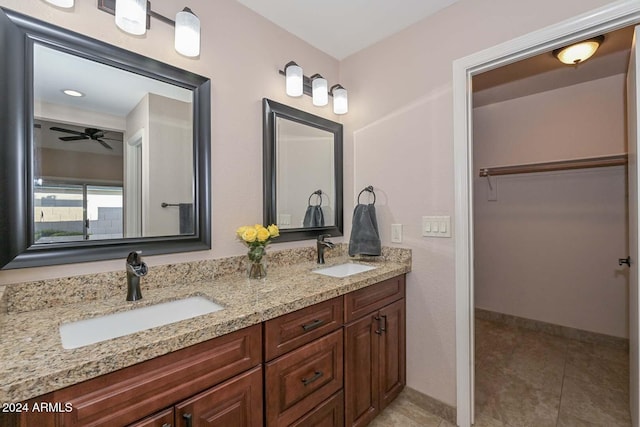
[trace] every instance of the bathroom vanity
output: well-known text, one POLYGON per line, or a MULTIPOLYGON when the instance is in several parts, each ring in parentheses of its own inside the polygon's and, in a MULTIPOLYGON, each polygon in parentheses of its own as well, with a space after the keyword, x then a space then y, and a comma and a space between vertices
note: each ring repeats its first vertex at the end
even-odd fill
MULTIPOLYGON (((383 260, 373 263, 375 269, 341 278, 314 273, 315 262, 306 262, 270 269, 267 280, 249 280, 236 274, 205 282, 146 290, 145 299, 157 293, 175 298, 196 292, 219 303, 225 309, 210 314, 72 350, 61 349, 59 336, 47 336, 66 318, 83 317, 86 310, 103 306, 98 302, 87 304, 79 315, 73 305, 7 315, 3 322, 15 342, 2 354, 3 374, 8 374, 0 389, 3 402, 19 402, 29 409, 44 407, 45 411, 5 412, 3 422, 9 425, 68 426, 110 425, 160 426, 254 426, 365 425, 399 394, 405 383, 405 275, 410 269, 410 259, 402 261, 383 260), (57 321, 24 329, 28 316, 56 316, 57 321), (14 334, 22 328, 32 340, 18 339, 14 334), (21 353, 32 360, 8 362, 21 353), (38 352, 31 348, 30 343, 44 346, 38 352)), ((348 260, 339 258, 329 260, 328 266, 348 260)))

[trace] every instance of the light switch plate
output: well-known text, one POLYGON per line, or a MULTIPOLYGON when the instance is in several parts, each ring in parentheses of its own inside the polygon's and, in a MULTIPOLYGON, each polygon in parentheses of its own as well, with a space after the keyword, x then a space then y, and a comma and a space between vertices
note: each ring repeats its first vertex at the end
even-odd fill
POLYGON ((441 237, 439 238, 451 237, 451 223, 450 216, 422 216, 422 236, 427 237, 441 237))
POLYGON ((391 242, 394 243, 402 243, 402 224, 392 224, 391 227, 391 242))

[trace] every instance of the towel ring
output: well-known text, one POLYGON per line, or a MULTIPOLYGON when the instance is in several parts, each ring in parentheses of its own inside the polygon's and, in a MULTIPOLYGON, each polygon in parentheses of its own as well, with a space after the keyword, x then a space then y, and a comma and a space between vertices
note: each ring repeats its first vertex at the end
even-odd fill
POLYGON ((318 190, 313 192, 309 197, 308 202, 308 206, 311 206, 311 199, 314 195, 318 196, 319 200, 316 206, 321 206, 322 204, 322 195, 323 193, 321 189, 318 190))
POLYGON ((358 204, 360 204, 360 197, 362 194, 362 193, 366 191, 371 193, 373 196, 373 203, 371 204, 375 204, 376 198, 375 192, 374 191, 373 186, 367 186, 359 193, 358 198, 358 204))

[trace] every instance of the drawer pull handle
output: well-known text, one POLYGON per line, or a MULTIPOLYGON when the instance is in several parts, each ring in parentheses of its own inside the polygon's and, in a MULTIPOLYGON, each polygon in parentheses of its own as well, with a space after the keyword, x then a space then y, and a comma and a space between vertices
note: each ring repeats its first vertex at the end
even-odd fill
POLYGON ((302 381, 303 385, 306 386, 314 382, 323 376, 323 373, 320 371, 315 371, 314 375, 312 377, 308 378, 303 378, 302 381))
POLYGON ((165 423, 161 426, 164 427, 172 427, 171 424, 167 423, 165 423))
POLYGON ((324 324, 324 320, 320 319, 315 319, 317 320, 313 320, 311 323, 305 324, 303 324, 302 327, 304 331, 309 331, 317 328, 323 324, 324 324))
POLYGON ((378 327, 374 332, 379 335, 381 335, 384 330, 380 325, 381 316, 375 316, 374 319, 377 323, 377 327, 378 327))
POLYGON ((192 427, 192 414, 188 413, 184 413, 186 414, 183 414, 183 418, 185 421, 185 423, 186 427, 192 427))
POLYGON ((386 332, 387 330, 387 316, 385 315, 381 315, 383 316, 379 316, 384 320, 382 329, 381 327, 381 332, 386 332))

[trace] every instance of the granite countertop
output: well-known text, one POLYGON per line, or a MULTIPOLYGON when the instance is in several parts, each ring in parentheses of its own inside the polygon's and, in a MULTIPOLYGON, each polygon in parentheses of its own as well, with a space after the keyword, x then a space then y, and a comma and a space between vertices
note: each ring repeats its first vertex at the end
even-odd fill
MULTIPOLYGON (((266 279, 252 281, 238 271, 206 279, 175 281, 170 286, 146 287, 143 279, 142 286, 144 300, 127 303, 120 287, 110 297, 66 304, 55 304, 26 311, 9 311, 0 318, 2 341, 0 348, 0 403, 16 402, 28 399, 192 345, 250 326, 410 271, 411 266, 410 251, 406 250, 405 256, 385 257, 356 261, 360 263, 375 265, 376 269, 343 278, 334 278, 313 273, 318 266, 315 262, 304 261, 289 265, 271 265, 266 279), (71 350, 63 349, 58 329, 60 324, 200 294, 223 306, 224 310, 71 350)), ((354 261, 346 256, 342 255, 327 260, 327 266, 354 261)))

